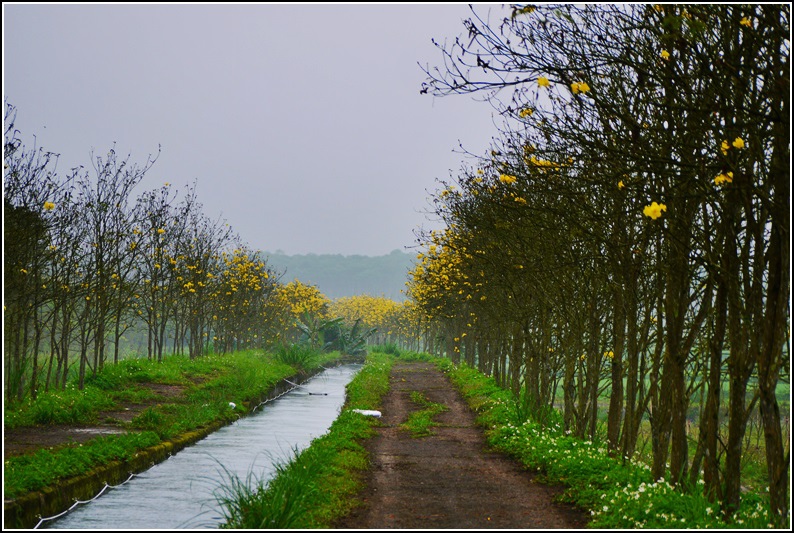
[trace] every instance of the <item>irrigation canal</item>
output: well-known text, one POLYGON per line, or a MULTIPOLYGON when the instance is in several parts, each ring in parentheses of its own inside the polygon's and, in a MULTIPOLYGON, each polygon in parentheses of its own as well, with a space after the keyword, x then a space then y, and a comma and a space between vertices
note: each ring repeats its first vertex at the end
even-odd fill
POLYGON ((296 448, 302 450, 315 438, 325 433, 338 415, 345 398, 345 388, 362 365, 350 364, 325 370, 299 387, 259 408, 255 413, 224 427, 121 485, 108 490, 101 496, 88 504, 80 505, 62 517, 42 524, 39 528, 88 529, 184 529, 217 528, 223 521, 223 511, 215 496, 222 493, 221 484, 227 484, 231 473, 242 479, 270 479, 274 471, 274 464, 285 461, 296 448))

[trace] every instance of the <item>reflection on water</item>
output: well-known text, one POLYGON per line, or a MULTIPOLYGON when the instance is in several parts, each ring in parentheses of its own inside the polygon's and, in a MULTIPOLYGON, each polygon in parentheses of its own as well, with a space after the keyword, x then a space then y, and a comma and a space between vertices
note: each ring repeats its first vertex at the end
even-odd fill
POLYGON ((159 464, 136 476, 126 484, 109 490, 95 501, 78 507, 60 519, 42 524, 41 528, 94 529, 138 529, 217 528, 223 521, 221 508, 213 495, 221 493, 220 485, 233 474, 242 479, 267 479, 274 473, 273 463, 286 462, 294 448, 303 449, 315 438, 325 433, 338 415, 344 401, 345 387, 362 365, 345 365, 325 371, 300 387, 261 408, 257 412, 217 431, 159 464))

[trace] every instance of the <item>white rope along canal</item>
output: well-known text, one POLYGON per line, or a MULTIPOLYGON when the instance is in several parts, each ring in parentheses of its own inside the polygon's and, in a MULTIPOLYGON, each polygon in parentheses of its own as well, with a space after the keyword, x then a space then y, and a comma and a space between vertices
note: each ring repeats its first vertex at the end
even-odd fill
POLYGON ((76 502, 70 510, 53 517, 41 519, 37 527, 41 529, 190 529, 217 528, 223 523, 223 512, 216 499, 221 485, 229 480, 231 474, 241 479, 269 479, 275 471, 274 465, 287 460, 295 449, 302 450, 315 438, 324 434, 339 414, 345 398, 345 387, 362 365, 344 365, 326 370, 282 395, 277 399, 258 405, 254 413, 220 429, 162 462, 114 487, 107 486, 88 503, 76 502))
POLYGON ((44 523, 48 521, 55 520, 64 516, 79 505, 91 503, 101 496, 106 490, 120 487, 130 481, 136 474, 131 473, 129 477, 123 482, 117 485, 109 485, 105 483, 104 487, 92 498, 88 500, 75 500, 72 506, 58 514, 50 517, 40 518, 38 524, 32 529, 38 529, 44 523))

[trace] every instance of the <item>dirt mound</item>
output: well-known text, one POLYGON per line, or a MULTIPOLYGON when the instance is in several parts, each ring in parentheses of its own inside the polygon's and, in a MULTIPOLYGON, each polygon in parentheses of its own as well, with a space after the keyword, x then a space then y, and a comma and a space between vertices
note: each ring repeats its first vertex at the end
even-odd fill
POLYGON ((391 376, 391 389, 383 403, 383 426, 378 429, 378 435, 365 444, 371 455, 372 467, 368 475, 367 485, 359 497, 366 503, 334 526, 340 528, 368 529, 403 528, 440 529, 459 528, 543 529, 584 528, 588 515, 575 507, 554 502, 552 498, 562 490, 535 482, 531 473, 523 469, 514 461, 498 453, 488 451, 482 430, 475 423, 474 415, 446 377, 430 363, 399 363, 394 365, 391 376), (417 438, 398 426, 406 421, 410 413, 421 408, 411 398, 411 391, 419 391, 431 402, 442 404, 449 409, 435 416, 431 435, 417 438))

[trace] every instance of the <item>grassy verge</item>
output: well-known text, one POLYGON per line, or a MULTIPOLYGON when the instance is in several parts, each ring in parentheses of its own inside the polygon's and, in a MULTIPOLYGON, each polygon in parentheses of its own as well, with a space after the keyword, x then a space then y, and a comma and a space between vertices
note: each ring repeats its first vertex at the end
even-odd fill
POLYGON ((154 432, 143 432, 126 435, 113 435, 94 439, 86 444, 63 448, 56 452, 48 450, 39 450, 33 454, 15 457, 6 459, 4 469, 5 498, 13 498, 31 491, 35 491, 51 485, 61 479, 67 479, 84 473, 99 465, 118 460, 131 459, 137 451, 159 443, 160 439, 154 432))
POLYGON ((758 529, 771 527, 767 499, 761 494, 745 494, 739 511, 727 521, 722 520, 717 504, 711 504, 704 495, 700 483, 686 492, 676 490, 663 479, 652 480, 648 465, 633 461, 624 463, 609 456, 603 444, 574 438, 557 423, 542 425, 525 417, 512 394, 498 387, 494 380, 465 365, 455 366, 448 360, 440 360, 438 364, 449 376, 478 415, 478 420, 485 428, 490 445, 516 458, 528 468, 540 472, 548 483, 568 486, 561 498, 590 511, 592 518, 589 528, 725 528, 758 529))
MULTIPOLYGON (((114 421, 118 426, 127 429, 129 433, 97 438, 83 444, 43 449, 31 455, 8 457, 4 463, 4 489, 6 498, 14 498, 31 491, 38 490, 110 462, 129 458, 136 452, 184 433, 216 423, 233 420, 246 413, 250 402, 268 391, 279 381, 296 373, 296 368, 275 360, 273 356, 253 351, 207 356, 193 360, 180 356, 167 357, 162 363, 145 360, 128 360, 106 367, 88 382, 83 391, 71 386, 65 390, 40 394, 37 399, 7 408, 4 412, 5 428, 58 424, 90 424, 98 422, 100 411, 113 409, 127 402, 152 404, 128 423, 114 421), (178 397, 161 397, 148 386, 153 384, 182 386, 184 391, 178 397)), ((312 363, 313 368, 337 358, 338 353, 316 355, 312 363)))
POLYGON ((231 475, 220 492, 219 502, 223 505, 226 519, 225 528, 246 529, 329 528, 335 520, 348 513, 355 504, 354 496, 362 487, 362 474, 369 466, 369 456, 359 442, 372 436, 379 419, 355 413, 352 409, 375 410, 380 407, 381 400, 389 388, 389 374, 394 358, 386 353, 372 353, 367 358, 366 364, 346 387, 346 402, 341 413, 324 436, 317 438, 301 454, 295 453, 289 462, 277 466, 276 474, 269 482, 249 476, 245 481, 231 475))
MULTIPOLYGON (((769 485, 763 425, 760 416, 758 403, 748 414, 748 424, 745 431, 741 456, 742 486, 746 492, 764 492, 769 485)), ((690 460, 694 459, 696 453, 701 412, 701 395, 704 391, 697 387, 708 387, 698 382, 699 378, 695 377, 696 390, 692 394, 687 414, 687 439, 692 443, 688 448, 690 460)), ((607 378, 601 380, 596 430, 596 437, 605 439, 607 434, 607 419, 611 393, 611 380, 607 378)), ((635 456, 637 460, 649 463, 652 461, 652 436, 649 415, 645 413, 640 425, 635 456)), ((727 380, 723 380, 720 396, 720 439, 725 440, 728 434, 729 384, 727 380)), ((775 393, 781 414, 790 413, 790 385, 780 380, 777 385, 775 393)), ((751 376, 749 380, 746 395, 746 403, 750 404, 758 389, 757 377, 751 376)), ((564 402, 563 384, 559 383, 556 390, 555 404, 560 410, 564 402)), ((789 435, 789 426, 783 426, 783 435, 789 435)), ((646 391, 651 385, 646 376, 644 386, 646 391)), ((727 359, 731 353, 727 351, 723 351, 723 359, 727 359)), ((625 391, 628 384, 625 377, 622 382, 625 391)), ((720 457, 724 469, 725 453, 720 457)))

